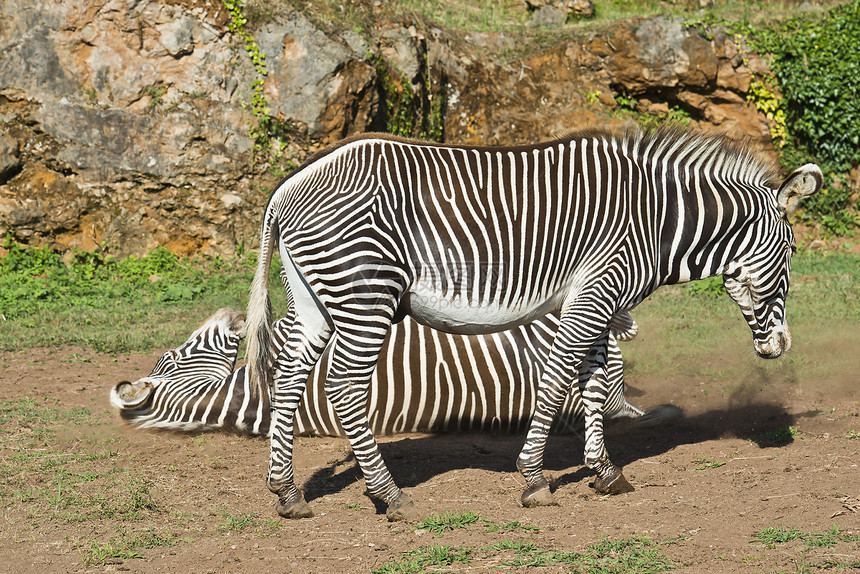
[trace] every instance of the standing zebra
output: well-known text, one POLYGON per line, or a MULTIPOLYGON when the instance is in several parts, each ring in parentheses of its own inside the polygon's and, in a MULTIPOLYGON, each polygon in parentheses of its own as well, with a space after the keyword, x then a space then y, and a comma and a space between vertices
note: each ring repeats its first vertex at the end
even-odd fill
POLYGON ((249 366, 252 387, 270 384, 271 316, 266 283, 274 250, 278 247, 288 284, 290 333, 275 362, 271 395, 275 414, 267 486, 279 497, 278 513, 286 517, 306 517, 311 511, 294 482, 292 459, 294 415, 309 372, 329 343, 332 357, 326 388, 366 480, 368 493, 386 503, 389 520, 417 519, 417 508, 392 480, 369 426, 365 406, 369 381, 390 325, 407 315, 429 326, 456 333, 495 332, 558 311, 561 320, 539 384, 536 406, 517 465, 528 486, 520 499, 525 506, 555 504, 541 467, 548 431, 561 403, 570 390, 581 394, 585 412, 585 464, 596 472, 595 489, 602 493, 621 493, 633 489, 607 455, 602 433, 609 324, 612 316, 629 311, 660 286, 720 274, 752 330, 755 352, 765 358, 779 357, 791 344, 784 310, 794 238, 785 213, 793 201, 818 191, 822 177, 816 165, 804 165, 774 189, 772 166, 741 145, 723 138, 673 130, 647 132, 630 132, 619 137, 602 131, 586 131, 532 146, 485 148, 424 143, 379 135, 350 138, 312 157, 276 187, 263 215, 260 256, 248 306, 249 366))
MULTIPOLYGON (((368 412, 371 428, 376 434, 393 434, 401 432, 473 431, 517 432, 524 429, 534 407, 537 383, 558 323, 557 317, 549 316, 500 334, 463 336, 435 332, 408 319, 393 328, 370 386, 368 412)), ((245 314, 223 308, 207 319, 181 346, 163 354, 150 374, 134 382, 121 381, 111 390, 110 399, 124 420, 139 428, 185 431, 221 429, 254 435, 270 434, 270 403, 267 389, 252 398, 244 366, 233 371, 245 323, 245 314)), ((628 417, 649 425, 665 422, 678 414, 678 409, 665 405, 645 413, 625 400, 621 355, 615 340, 616 334, 627 339, 635 335, 636 325, 628 315, 618 321, 609 341, 607 418, 628 417)), ((296 433, 343 437, 343 432, 323 390, 330 356, 327 352, 309 378, 308 387, 296 415, 296 433)), ((582 419, 583 409, 577 395, 569 395, 560 410, 554 427, 561 432, 575 431, 582 419)), ((280 319, 273 328, 276 349, 283 345, 289 329, 288 320, 280 319)))

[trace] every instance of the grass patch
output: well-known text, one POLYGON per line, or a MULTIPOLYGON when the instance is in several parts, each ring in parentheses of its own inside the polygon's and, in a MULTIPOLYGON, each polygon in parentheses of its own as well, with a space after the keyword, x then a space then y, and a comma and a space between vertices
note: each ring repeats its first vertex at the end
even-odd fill
POLYGON ((633 536, 625 539, 613 540, 603 537, 600 542, 590 545, 582 552, 571 552, 543 549, 530 542, 518 541, 504 541, 487 547, 483 550, 492 553, 514 553, 514 558, 502 561, 502 566, 512 568, 554 567, 561 566, 580 571, 609 574, 635 572, 663 572, 674 568, 674 564, 659 548, 659 544, 643 536, 633 536))
POLYGON ((769 527, 755 533, 751 541, 763 544, 769 548, 773 548, 777 545, 787 543, 798 540, 803 541, 806 546, 818 548, 830 548, 841 542, 853 542, 860 541, 860 535, 841 531, 835 525, 825 532, 802 532, 797 528, 788 529, 784 527, 769 527))
POLYGON ((119 534, 104 542, 93 540, 88 547, 79 548, 79 551, 86 566, 114 564, 131 559, 141 559, 145 558, 140 550, 161 547, 171 547, 177 544, 176 536, 157 532, 149 527, 146 531, 128 533, 121 529, 119 534))
MULTIPOLYGON (((504 569, 523 569, 539 567, 562 567, 578 572, 609 574, 636 572, 662 572, 674 568, 674 564, 660 548, 661 545, 643 536, 632 536, 624 539, 612 540, 604 537, 598 542, 588 546, 583 552, 572 552, 554 549, 542 549, 532 541, 516 540, 504 540, 479 549, 447 546, 436 543, 403 554, 402 559, 384 564, 381 568, 371 571, 375 574, 409 573, 446 571, 456 563, 468 564, 471 560, 480 560, 482 564, 493 563, 504 569)), ((458 515, 452 515, 442 521, 446 524, 465 522, 457 519, 458 515)), ((467 523, 479 522, 473 519, 475 513, 469 513, 467 523)), ((511 530, 523 527, 517 523, 511 530)))
POLYGON ((101 425, 99 416, 82 408, 63 409, 50 402, 26 398, 0 402, 0 503, 9 507, 24 506, 32 517, 71 523, 109 518, 124 521, 139 521, 161 510, 152 492, 152 483, 142 475, 105 462, 118 459, 119 453, 99 441, 80 435, 67 438, 58 437, 60 428, 65 432, 71 427, 87 429, 101 425))
POLYGON ((485 531, 489 533, 498 532, 509 532, 519 530, 540 532, 540 527, 529 526, 521 524, 517 519, 503 524, 497 524, 485 521, 485 531))
MULTIPOLYGON (((17 350, 37 346, 81 345, 99 352, 122 353, 174 346, 198 326, 202 319, 222 307, 244 309, 256 262, 254 254, 230 260, 219 258, 181 258, 163 248, 157 248, 144 257, 110 258, 91 252, 76 251, 68 262, 49 249, 22 246, 8 239, 2 245, 7 252, 0 261, 0 350, 17 350)), ((276 274, 281 265, 276 261, 272 266, 271 294, 276 308, 285 309, 286 297, 276 274)), ((77 360, 87 361, 86 355, 78 355, 77 360)))
POLYGON ((256 513, 249 513, 236 516, 229 513, 223 513, 224 522, 218 524, 217 531, 222 532, 255 531, 263 537, 269 536, 282 528, 284 524, 279 520, 271 518, 260 519, 256 513))
POLYGON ((434 543, 434 544, 416 549, 403 554, 404 559, 396 562, 384 564, 381 568, 372 570, 372 574, 406 574, 435 571, 440 568, 446 568, 456 564, 468 564, 473 550, 468 548, 455 548, 434 543))
POLYGON ((696 467, 696 470, 703 470, 711 468, 718 468, 726 465, 726 462, 721 462, 713 461, 709 460, 704 457, 694 462, 701 465, 701 466, 696 467))
POLYGON ((478 514, 471 511, 465 511, 458 513, 447 511, 440 514, 436 514, 429 516, 422 521, 416 528, 430 531, 437 535, 460 528, 464 528, 481 520, 478 514))
POLYGON ((799 435, 799 431, 796 427, 791 426, 787 427, 781 427, 752 436, 750 440, 755 443, 760 447, 769 447, 784 446, 791 443, 799 435))

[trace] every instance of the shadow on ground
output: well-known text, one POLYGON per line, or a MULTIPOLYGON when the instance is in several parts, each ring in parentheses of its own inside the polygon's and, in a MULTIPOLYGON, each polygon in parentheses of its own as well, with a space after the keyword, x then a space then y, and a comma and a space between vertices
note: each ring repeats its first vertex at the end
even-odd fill
MULTIPOLYGON (((816 413, 789 414, 783 406, 773 403, 760 403, 730 406, 680 418, 667 426, 644 428, 627 421, 608 424, 606 432, 607 449, 613 461, 623 467, 637 460, 657 456, 685 444, 695 444, 726 437, 750 439, 763 448, 780 447, 792 442, 793 438, 787 431, 798 419, 816 413)), ((383 456, 398 485, 403 488, 415 487, 449 471, 467 468, 473 468, 496 472, 515 472, 515 460, 524 439, 524 434, 504 435, 483 433, 467 434, 446 433, 419 437, 407 437, 386 441, 380 445, 383 456)), ((545 468, 550 474, 580 466, 573 472, 556 476, 553 483, 557 486, 593 479, 594 473, 583 465, 582 440, 575 435, 552 435, 549 440, 545 457, 545 468)), ((362 478, 360 470, 350 463, 355 459, 351 454, 315 472, 303 486, 308 501, 338 492, 362 478)))

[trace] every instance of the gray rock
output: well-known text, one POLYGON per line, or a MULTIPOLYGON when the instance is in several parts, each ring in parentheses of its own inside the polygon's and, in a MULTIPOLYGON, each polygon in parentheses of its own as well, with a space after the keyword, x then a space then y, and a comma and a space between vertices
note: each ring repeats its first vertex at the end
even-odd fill
POLYGON ((394 66, 412 85, 419 81, 422 67, 420 59, 423 52, 413 28, 396 27, 383 31, 380 41, 380 51, 383 57, 394 66))
POLYGON ((370 88, 374 79, 374 71, 364 63, 364 54, 359 55, 341 42, 317 29, 303 15, 292 11, 280 24, 266 24, 255 36, 260 47, 267 55, 268 74, 264 90, 274 113, 307 126, 307 133, 311 138, 329 140, 338 138, 367 124, 369 119, 351 115, 350 110, 368 110, 376 96, 370 88), (356 128, 349 128, 354 120, 360 122, 356 128))
POLYGON ((4 184, 21 170, 21 164, 19 156, 19 142, 10 136, 0 134, 0 185, 4 184))
POLYGON ((196 20, 187 16, 182 17, 158 26, 158 30, 160 34, 160 43, 169 54, 176 59, 192 53, 194 49, 193 34, 196 22, 196 20))
POLYGON ((50 30, 44 26, 38 26, 17 37, 0 36, 0 43, 2 54, 0 58, 0 93, 15 99, 24 98, 44 102, 52 100, 61 94, 65 95, 77 93, 79 84, 70 77, 62 65, 50 30))
POLYGON ((545 5, 534 11, 530 21, 532 25, 548 27, 563 25, 566 21, 568 16, 567 12, 559 9, 552 5, 545 5))

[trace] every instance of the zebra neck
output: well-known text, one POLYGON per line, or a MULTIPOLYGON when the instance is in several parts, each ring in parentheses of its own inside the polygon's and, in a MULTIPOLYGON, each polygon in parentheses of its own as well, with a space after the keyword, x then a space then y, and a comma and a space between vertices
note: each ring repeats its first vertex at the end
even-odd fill
POLYGON ((762 235, 761 226, 765 223, 762 214, 767 208, 763 197, 749 188, 739 191, 728 186, 721 188, 705 188, 700 181, 693 179, 666 191, 665 223, 661 235, 658 270, 661 285, 677 284, 719 275, 741 254, 749 250, 751 241, 762 235))

